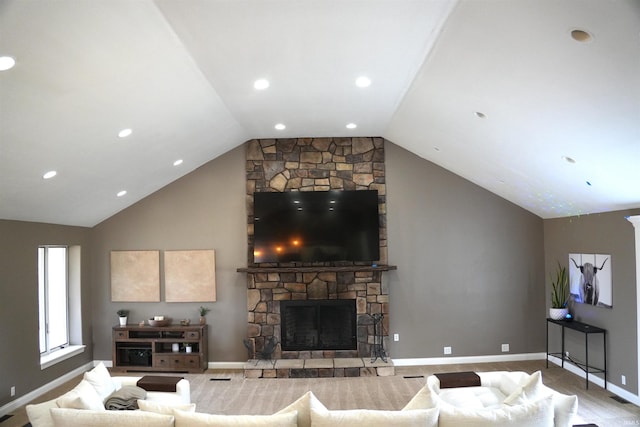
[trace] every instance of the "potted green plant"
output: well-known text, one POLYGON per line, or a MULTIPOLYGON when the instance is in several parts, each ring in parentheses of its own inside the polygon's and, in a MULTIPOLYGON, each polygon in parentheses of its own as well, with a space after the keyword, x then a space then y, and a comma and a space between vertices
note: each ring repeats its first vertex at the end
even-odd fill
POLYGON ((558 320, 564 319, 568 313, 568 305, 570 293, 569 290, 569 278, 565 267, 558 264, 555 274, 555 277, 551 274, 551 285, 552 289, 551 294, 551 306, 549 314, 551 319, 558 320))
POLYGON ((119 322, 120 326, 126 326, 129 312, 129 310, 123 309, 119 309, 117 312, 117 313, 119 317, 119 322))
POLYGON ((202 325, 206 324, 206 317, 205 319, 206 314, 211 310, 209 308, 202 306, 200 306, 198 310, 199 312, 200 317, 199 320, 200 324, 202 325))

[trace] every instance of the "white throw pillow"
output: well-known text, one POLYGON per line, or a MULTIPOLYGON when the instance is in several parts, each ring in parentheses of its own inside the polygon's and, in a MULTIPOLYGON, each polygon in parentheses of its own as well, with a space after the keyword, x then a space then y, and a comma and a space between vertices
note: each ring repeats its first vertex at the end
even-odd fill
POLYGON ((550 394, 550 390, 543 388, 542 377, 540 371, 535 371, 523 385, 518 387, 509 395, 505 398, 504 403, 511 406, 539 400, 544 397, 550 394))
POLYGON ((437 404, 431 393, 431 392, 427 386, 422 387, 405 406, 402 410, 425 409, 429 409, 433 408, 437 406, 437 404))
POLYGON ((567 427, 573 425, 573 417, 577 414, 578 406, 578 397, 575 395, 566 395, 556 392, 552 394, 555 417, 554 423, 556 427, 567 427))
POLYGON ((434 375, 431 375, 427 377, 426 382, 426 386, 434 395, 438 395, 440 391, 440 382, 438 378, 434 375))
POLYGON ((440 408, 439 427, 515 427, 554 427, 554 417, 552 396, 549 396, 542 400, 514 406, 504 406, 498 409, 489 409, 475 410, 463 409, 447 406, 440 408))
POLYGON ((138 408, 143 411, 169 415, 173 415, 173 410, 178 409, 187 412, 195 412, 196 408, 196 403, 185 404, 175 403, 177 404, 168 403, 164 403, 146 400, 139 399, 137 400, 138 408))
POLYGON ((102 399, 98 394, 93 386, 87 381, 83 379, 75 388, 61 396, 56 401, 56 403, 59 408, 86 409, 87 410, 106 411, 102 399))
POLYGON ((288 413, 269 415, 219 415, 199 413, 190 413, 176 409, 174 410, 175 420, 175 427, 297 427, 297 412, 293 411, 288 413))
POLYGON ((438 427, 438 408, 396 411, 358 409, 354 410, 317 410, 312 408, 311 413, 312 427, 350 427, 355 426, 378 427, 412 427, 416 426, 427 427, 438 427))
POLYGON ((513 375, 509 372, 502 373, 501 379, 499 383, 499 387, 502 393, 506 396, 510 395, 517 390, 518 390, 519 386, 518 382, 515 380, 513 375))
POLYGON ((298 415, 297 422, 297 427, 311 427, 311 409, 314 408, 318 410, 326 410, 326 408, 316 397, 311 391, 309 391, 286 407, 275 413, 278 414, 287 413, 293 411, 297 411, 298 415))
POLYGON ((554 421, 555 427, 560 427, 571 426, 573 417, 577 414, 578 398, 574 395, 566 395, 556 392, 542 384, 541 372, 537 371, 521 386, 516 388, 511 395, 505 399, 504 403, 508 405, 517 405, 532 401, 536 401, 550 395, 553 397, 554 415, 554 421))
POLYGON ((52 408, 51 413, 55 427, 107 427, 124 426, 147 427, 174 427, 174 417, 172 416, 140 411, 81 411, 72 409, 60 408, 52 408))
POLYGON ((58 405, 56 403, 56 399, 52 399, 38 404, 32 404, 26 405, 26 410, 30 424, 34 427, 54 427, 53 420, 50 413, 50 408, 58 408, 58 405))
POLYGON ((91 384, 104 402, 116 389, 116 386, 103 362, 99 362, 92 370, 85 373, 83 378, 91 384))

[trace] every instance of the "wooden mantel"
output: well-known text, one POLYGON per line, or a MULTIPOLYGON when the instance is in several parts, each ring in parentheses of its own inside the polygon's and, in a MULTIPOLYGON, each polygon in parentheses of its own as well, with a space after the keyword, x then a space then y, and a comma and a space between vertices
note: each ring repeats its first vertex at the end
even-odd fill
POLYGON ((370 265, 366 266, 316 266, 294 267, 253 267, 237 268, 237 272, 244 273, 295 273, 318 272, 355 272, 386 271, 397 270, 397 266, 393 265, 370 265))

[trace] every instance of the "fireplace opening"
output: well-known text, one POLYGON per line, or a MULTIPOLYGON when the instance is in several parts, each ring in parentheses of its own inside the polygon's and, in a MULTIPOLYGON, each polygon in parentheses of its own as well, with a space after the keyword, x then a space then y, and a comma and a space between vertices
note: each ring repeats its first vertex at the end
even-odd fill
POLYGON ((281 333, 282 349, 288 351, 321 350, 357 350, 356 317, 356 300, 295 300, 295 301, 280 301, 281 323, 281 333))

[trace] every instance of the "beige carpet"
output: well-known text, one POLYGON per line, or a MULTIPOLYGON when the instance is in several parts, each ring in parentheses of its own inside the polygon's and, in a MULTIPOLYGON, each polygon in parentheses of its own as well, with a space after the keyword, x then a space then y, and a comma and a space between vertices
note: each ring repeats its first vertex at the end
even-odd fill
POLYGON ((273 414, 297 399, 309 390, 329 409, 353 409, 357 408, 394 410, 402 408, 424 384, 424 378, 405 378, 401 376, 383 377, 335 378, 295 379, 243 379, 241 372, 208 371, 207 373, 198 375, 184 375, 190 382, 193 400, 197 405, 197 409, 201 412, 225 414, 273 414), (229 377, 230 381, 220 381, 229 377))

